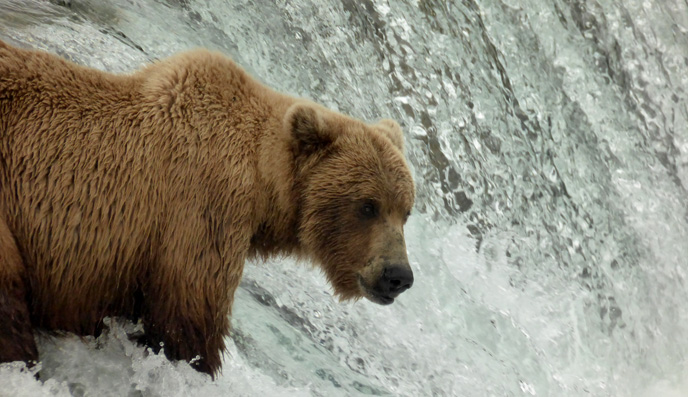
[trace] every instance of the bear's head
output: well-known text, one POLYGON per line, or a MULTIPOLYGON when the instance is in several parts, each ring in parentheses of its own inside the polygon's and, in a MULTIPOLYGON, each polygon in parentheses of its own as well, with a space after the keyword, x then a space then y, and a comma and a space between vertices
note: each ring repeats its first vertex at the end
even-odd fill
POLYGON ((298 236, 303 251, 319 263, 338 296, 345 299, 365 297, 378 304, 390 304, 401 293, 413 285, 413 274, 408 262, 403 228, 412 208, 415 194, 413 181, 403 153, 403 136, 400 126, 395 121, 383 120, 372 126, 311 103, 298 103, 291 106, 285 117, 285 127, 290 131, 296 172, 296 191, 299 195, 298 236))

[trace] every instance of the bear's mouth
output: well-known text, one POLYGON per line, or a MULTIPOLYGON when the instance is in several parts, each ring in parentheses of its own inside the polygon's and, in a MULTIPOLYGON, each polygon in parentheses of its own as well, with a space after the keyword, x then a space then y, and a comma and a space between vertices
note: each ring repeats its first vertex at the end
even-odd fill
POLYGON ((382 305, 389 305, 393 303, 394 302, 394 298, 382 296, 380 295, 367 295, 366 298, 375 303, 382 305))
POLYGON ((389 305, 393 303, 396 298, 389 296, 381 294, 373 289, 369 287, 361 275, 358 275, 358 281, 359 287, 363 296, 372 302, 377 304, 384 305, 389 305))

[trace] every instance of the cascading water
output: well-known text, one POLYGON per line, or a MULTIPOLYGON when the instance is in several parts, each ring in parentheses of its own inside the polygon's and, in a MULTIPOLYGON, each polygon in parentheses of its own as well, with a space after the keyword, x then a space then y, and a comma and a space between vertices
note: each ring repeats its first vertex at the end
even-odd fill
POLYGON ((524 0, 520 1, 252 0, 55 0, 0 0, 0 38, 16 45, 44 49, 83 64, 120 73, 187 48, 202 46, 223 51, 268 85, 291 94, 308 97, 337 110, 370 121, 387 116, 401 121, 407 133, 407 153, 417 181, 417 205, 405 231, 417 283, 392 306, 336 302, 320 272, 284 259, 249 264, 234 306, 233 330, 222 376, 214 382, 182 363, 172 363, 131 343, 125 335, 134 325, 113 323, 108 334, 96 339, 39 337, 41 382, 14 364, 0 364, 0 395, 94 395, 103 396, 238 395, 675 396, 688 395, 688 289, 688 93, 688 4, 677 0, 524 0))

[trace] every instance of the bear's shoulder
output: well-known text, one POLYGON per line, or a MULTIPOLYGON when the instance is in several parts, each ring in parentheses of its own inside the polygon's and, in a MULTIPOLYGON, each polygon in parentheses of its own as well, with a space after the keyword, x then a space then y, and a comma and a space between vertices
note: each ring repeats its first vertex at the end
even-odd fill
POLYGON ((152 94, 154 98, 158 96, 183 91, 202 89, 208 94, 215 96, 246 99, 261 94, 260 96, 273 91, 252 77, 240 66, 230 58, 218 52, 205 49, 192 49, 155 62, 141 69, 137 74, 143 80, 144 92, 152 94))
POLYGON ((239 80, 236 82, 245 82, 250 79, 244 69, 237 64, 230 58, 218 52, 200 48, 186 51, 154 62, 141 69, 137 74, 148 78, 163 77, 173 78, 180 81, 184 79, 194 78, 199 79, 207 79, 213 83, 219 83, 228 79, 239 80))

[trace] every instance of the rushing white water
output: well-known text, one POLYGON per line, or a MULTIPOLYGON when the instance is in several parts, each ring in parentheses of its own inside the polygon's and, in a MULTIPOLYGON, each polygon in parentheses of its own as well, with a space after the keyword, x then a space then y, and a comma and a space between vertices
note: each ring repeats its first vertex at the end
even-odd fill
POLYGON ((500 396, 688 396, 688 292, 686 281, 688 270, 688 5, 678 0, 481 0, 450 1, 322 0, 110 0, 0 0, 0 38, 18 45, 48 50, 80 63, 115 72, 131 71, 140 64, 200 45, 226 52, 268 85, 291 94, 309 97, 334 109, 368 120, 391 116, 402 123, 407 133, 407 152, 417 181, 418 201, 405 233, 417 283, 392 306, 382 307, 367 302, 339 303, 318 271, 283 259, 247 266, 245 280, 237 294, 223 373, 215 382, 182 363, 172 363, 129 342, 125 333, 134 325, 112 322, 110 331, 98 339, 40 337, 41 381, 15 364, 0 364, 0 395, 49 396, 299 395, 500 396))

